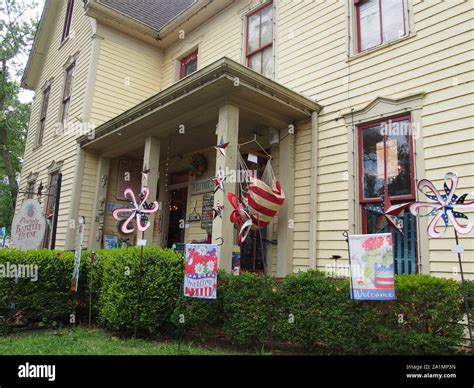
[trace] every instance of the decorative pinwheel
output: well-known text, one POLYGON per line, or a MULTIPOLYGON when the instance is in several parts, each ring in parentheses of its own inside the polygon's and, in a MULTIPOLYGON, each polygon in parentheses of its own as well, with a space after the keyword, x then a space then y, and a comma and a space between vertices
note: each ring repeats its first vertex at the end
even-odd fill
POLYGON ((127 217, 120 227, 122 233, 127 234, 133 233, 135 229, 132 222, 135 218, 137 229, 142 232, 146 231, 149 228, 150 224, 148 217, 149 214, 153 214, 159 210, 159 204, 155 201, 150 204, 146 202, 150 193, 149 189, 145 187, 140 195, 140 202, 138 202, 132 189, 128 188, 124 191, 124 196, 129 198, 132 207, 115 209, 112 213, 113 218, 116 220, 122 220, 124 213, 127 217))
POLYGON ((445 233, 450 221, 456 232, 464 235, 469 233, 474 230, 474 224, 468 221, 469 218, 459 210, 474 210, 474 201, 469 202, 465 202, 466 198, 469 194, 465 194, 459 197, 455 193, 458 183, 458 176, 454 173, 449 173, 445 174, 444 190, 445 194, 441 194, 435 187, 431 181, 427 179, 420 180, 417 187, 420 192, 433 202, 415 202, 410 205, 410 212, 416 216, 434 216, 427 228, 430 237, 437 238, 442 237, 445 233), (441 218, 445 227, 441 230, 438 229, 438 224, 441 218), (467 223, 463 225, 459 222, 459 219, 467 220, 467 223), (425 214, 421 214, 424 209, 428 209, 425 214))
POLYGON ((226 155, 226 149, 229 144, 229 142, 226 142, 226 144, 221 136, 221 138, 220 142, 217 146, 213 147, 218 151, 219 151, 222 156, 225 157, 226 155))

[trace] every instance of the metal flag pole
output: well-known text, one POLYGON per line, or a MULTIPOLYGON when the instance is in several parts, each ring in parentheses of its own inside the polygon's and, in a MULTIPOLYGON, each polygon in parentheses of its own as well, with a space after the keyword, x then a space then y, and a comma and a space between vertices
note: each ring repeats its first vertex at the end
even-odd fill
POLYGON ((345 238, 347 245, 348 254, 349 268, 349 273, 350 287, 350 291, 351 299, 354 299, 353 289, 352 280, 352 270, 351 257, 349 240, 349 236, 348 231, 344 231, 343 234, 343 235, 345 238))
MULTIPOLYGON (((474 356, 474 343, 472 334, 471 317, 471 312, 469 304, 464 275, 462 263, 461 253, 458 249, 457 253, 460 271, 461 279, 461 283, 463 294, 464 303, 466 311, 468 331, 471 347, 471 352, 474 356)), ((456 230, 454 230, 455 234, 456 245, 459 246, 459 239, 458 234, 456 230)))

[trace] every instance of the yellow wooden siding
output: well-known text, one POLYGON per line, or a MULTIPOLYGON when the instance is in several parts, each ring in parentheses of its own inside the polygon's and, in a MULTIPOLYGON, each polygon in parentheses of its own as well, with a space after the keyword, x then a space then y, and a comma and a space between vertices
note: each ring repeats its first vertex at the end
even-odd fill
POLYGON ((245 7, 249 5, 249 2, 238 1, 226 8, 203 25, 196 29, 190 32, 185 31, 185 38, 179 41, 174 45, 165 51, 163 71, 163 82, 162 87, 165 88, 179 80, 179 60, 184 56, 197 47, 199 49, 198 56, 198 69, 202 68, 210 64, 223 57, 227 57, 237 62, 241 62, 242 51, 242 21, 240 13, 245 7))
POLYGON ((92 122, 99 125, 113 118, 159 92, 160 86, 162 55, 159 49, 107 27, 99 25, 98 34, 101 40, 96 79, 92 102, 91 117, 92 122))
MULTIPOLYGON (((76 124, 81 122, 85 95, 86 82, 89 66, 91 29, 89 20, 83 13, 81 2, 77 1, 74 8, 71 33, 67 41, 61 47, 61 38, 66 7, 66 2, 62 2, 47 52, 32 107, 32 111, 24 156, 24 163, 22 167, 20 190, 25 190, 27 183, 27 178, 30 173, 38 173, 37 187, 41 181, 45 187, 49 184, 48 167, 53 160, 64 162, 61 171, 63 176, 56 241, 56 247, 60 249, 64 248, 67 230, 69 223, 68 217, 71 204, 71 198, 76 160, 77 145, 74 135, 55 135, 54 130, 61 118, 62 96, 65 78, 65 65, 69 57, 77 53, 76 65, 69 116, 72 123, 76 124), (40 110, 43 101, 41 87, 52 78, 53 79, 42 146, 35 148, 35 140, 37 133, 40 110)), ((25 197, 25 194, 20 194, 17 203, 17 210, 25 197)), ((46 204, 47 197, 43 197, 42 204, 46 204)))
MULTIPOLYGON (((339 114, 352 106, 356 109, 363 107, 378 96, 394 98, 425 91, 422 114, 423 151, 425 175, 440 186, 445 173, 450 170, 457 171, 461 177, 460 193, 474 190, 474 166, 473 51, 473 4, 459 1, 441 2, 416 2, 413 8, 417 35, 347 62, 346 6, 343 1, 311 2, 298 3, 297 7, 291 2, 279 1, 278 6, 278 81, 310 97, 315 97, 323 107, 319 120, 317 264, 322 270, 334 254, 348 258, 341 232, 348 228, 348 182, 347 175, 349 151, 346 124, 339 114)), ((428 272, 451 277, 456 258, 450 251, 453 241, 449 233, 445 239, 429 241, 431 263, 428 272)), ((466 251, 464 258, 471 261, 465 269, 469 277, 474 278, 474 269, 471 263, 474 256, 473 238, 463 238, 466 251)), ((304 247, 298 240, 307 236, 305 231, 295 239, 295 261, 306 253, 304 247)), ((421 238, 426 238, 423 229, 421 238)))

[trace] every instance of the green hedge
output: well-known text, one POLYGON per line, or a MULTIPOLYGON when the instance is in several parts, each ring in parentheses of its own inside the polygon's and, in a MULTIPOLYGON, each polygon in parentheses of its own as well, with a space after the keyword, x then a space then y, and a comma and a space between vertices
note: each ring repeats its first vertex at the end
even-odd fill
POLYGON ((183 259, 173 251, 153 248, 145 248, 143 254, 143 265, 141 279, 141 298, 138 294, 138 285, 140 281, 140 248, 135 248, 104 250, 98 252, 99 258, 97 267, 101 277, 100 282, 97 286, 99 290, 99 297, 98 302, 100 322, 108 329, 130 331, 137 325, 137 329, 141 332, 152 334, 158 333, 162 327, 171 327, 171 318, 180 292, 184 267, 183 259), (136 315, 138 305, 138 317, 136 315))
MULTIPOLYGON (((246 272, 237 277, 220 271, 218 277, 217 300, 183 298, 183 259, 173 251, 156 248, 144 248, 142 287, 143 292, 137 320, 135 314, 138 300, 137 285, 139 278, 140 248, 98 250, 96 264, 91 275, 89 269, 88 252, 83 253, 78 294, 69 291, 73 266, 73 253, 48 251, 23 252, 11 250, 0 250, 0 264, 17 263, 38 265, 39 274, 37 283, 21 278, 16 286, 13 279, 0 279, 0 335, 10 329, 3 318, 20 313, 23 324, 34 326, 69 324, 71 314, 75 314, 76 323, 87 322, 89 303, 89 280, 93 283, 92 304, 93 319, 106 328, 131 333, 137 323, 140 333, 154 335, 164 331, 184 334, 190 331, 212 334, 220 333, 236 344, 255 346, 267 343, 282 342, 299 345, 326 353, 375 354, 441 354, 454 352, 463 339, 463 327, 459 322, 465 313, 459 281, 420 275, 396 275, 396 301, 354 301, 349 298, 349 283, 347 279, 332 279, 317 271, 293 274, 277 284, 273 278, 246 272), (13 293, 15 308, 10 309, 13 293)), ((467 282, 472 308, 474 300, 474 282, 467 282)))
POLYGON ((85 263, 85 257, 82 261, 80 275, 79 292, 75 294, 70 292, 72 274, 74 259, 73 253, 56 251, 40 250, 23 252, 18 250, 0 249, 0 264, 5 269, 11 269, 20 265, 33 266, 37 269, 37 279, 18 277, 17 283, 13 277, 0 277, 0 308, 5 319, 12 321, 15 316, 14 321, 20 324, 31 326, 55 326, 61 324, 70 324, 73 317, 76 324, 84 319, 85 312, 81 307, 81 302, 87 299, 87 291, 83 282, 88 279, 87 271, 88 267, 85 263))

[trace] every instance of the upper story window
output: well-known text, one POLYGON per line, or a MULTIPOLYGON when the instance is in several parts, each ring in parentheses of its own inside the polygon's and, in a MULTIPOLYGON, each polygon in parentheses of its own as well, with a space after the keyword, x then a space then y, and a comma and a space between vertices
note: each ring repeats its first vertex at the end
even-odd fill
POLYGON ((66 69, 66 77, 63 94, 62 107, 62 114, 61 123, 64 129, 67 124, 69 117, 69 112, 71 100, 72 87, 75 69, 75 62, 66 69))
POLYGON ((196 50, 182 59, 181 58, 180 65, 180 79, 182 79, 191 74, 197 71, 198 54, 198 50, 196 50))
POLYGON ((41 111, 40 116, 40 120, 37 138, 37 144, 38 146, 42 144, 44 133, 45 128, 47 111, 48 107, 49 99, 51 88, 49 85, 43 92, 43 98, 41 111))
POLYGON ((62 39, 61 41, 63 42, 69 37, 71 29, 73 12, 74 0, 68 0, 67 2, 67 6, 63 30, 62 39))
POLYGON ((353 0, 356 8, 357 32, 357 41, 358 53, 366 50, 400 38, 406 35, 406 31, 405 0, 353 0))
POLYGON ((274 69, 273 50, 273 3, 269 2, 247 16, 246 52, 246 56, 247 66, 255 71, 260 73, 267 77, 272 77, 274 69))

